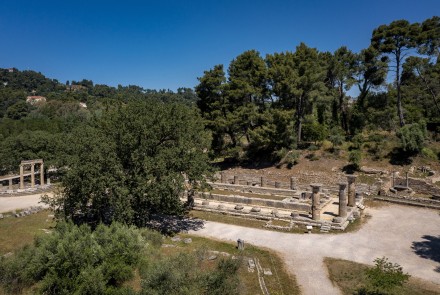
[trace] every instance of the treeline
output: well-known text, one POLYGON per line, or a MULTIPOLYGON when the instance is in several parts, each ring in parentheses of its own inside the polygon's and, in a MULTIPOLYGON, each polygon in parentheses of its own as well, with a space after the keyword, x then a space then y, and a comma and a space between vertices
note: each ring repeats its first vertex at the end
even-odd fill
MULTIPOLYGON (((217 155, 233 156, 241 153, 253 158, 269 154, 275 155, 283 149, 294 149, 308 142, 320 142, 326 139, 335 142, 346 139, 351 140, 358 135, 382 130, 396 132, 402 128, 402 134, 424 133, 427 123, 440 124, 440 63, 439 56, 440 34, 440 18, 436 16, 421 23, 410 23, 404 20, 395 21, 388 25, 381 25, 373 31, 370 46, 356 53, 343 46, 332 52, 322 52, 301 42, 294 51, 269 54, 264 58, 255 50, 246 51, 231 61, 225 74, 224 65, 216 65, 204 73, 195 89, 199 99, 197 103, 207 123, 207 127, 213 132, 213 149, 217 155)), ((414 138, 406 139, 415 142, 414 138)))

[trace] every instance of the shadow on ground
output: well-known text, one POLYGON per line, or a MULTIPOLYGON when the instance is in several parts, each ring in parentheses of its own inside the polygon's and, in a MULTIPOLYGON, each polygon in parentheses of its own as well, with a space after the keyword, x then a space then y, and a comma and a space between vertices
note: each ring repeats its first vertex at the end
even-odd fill
MULTIPOLYGON (((440 263, 440 236, 425 235, 421 238, 425 239, 422 241, 414 241, 412 244, 412 248, 416 254, 423 258, 432 260, 440 263)), ((435 269, 436 272, 440 272, 440 266, 435 269)))
POLYGON ((168 235, 172 235, 181 232, 187 232, 191 230, 195 230, 196 231, 204 227, 204 221, 196 218, 182 217, 177 216, 161 215, 154 215, 150 221, 147 225, 147 227, 157 230, 164 234, 168 235))

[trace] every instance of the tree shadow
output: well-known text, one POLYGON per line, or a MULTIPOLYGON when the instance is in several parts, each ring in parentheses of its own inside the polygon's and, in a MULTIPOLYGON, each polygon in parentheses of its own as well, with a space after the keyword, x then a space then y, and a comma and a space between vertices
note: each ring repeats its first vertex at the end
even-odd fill
MULTIPOLYGON (((415 241, 412 243, 412 247, 411 247, 416 254, 423 258, 432 260, 440 263, 440 236, 425 235, 421 238, 425 239, 422 241, 415 241)), ((440 272, 440 266, 435 269, 436 272, 440 272)))
POLYGON ((196 218, 176 216, 155 214, 148 223, 147 227, 158 231, 165 235, 172 235, 176 234, 180 232, 187 232, 191 230, 195 230, 196 231, 204 227, 204 221, 200 219, 196 218))
POLYGON ((404 151, 403 149, 399 148, 394 148, 392 152, 390 152, 389 156, 390 158, 389 163, 393 165, 397 165, 401 166, 408 165, 412 164, 413 160, 412 157, 416 155, 416 153, 412 152, 404 151))

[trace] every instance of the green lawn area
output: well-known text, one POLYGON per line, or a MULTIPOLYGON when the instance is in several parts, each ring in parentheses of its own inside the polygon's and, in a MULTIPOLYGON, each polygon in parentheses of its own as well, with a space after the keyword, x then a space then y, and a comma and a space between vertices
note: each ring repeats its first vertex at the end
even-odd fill
MULTIPOLYGON (((345 260, 330 258, 326 258, 324 260, 329 272, 329 277, 332 282, 340 288, 343 294, 354 294, 356 290, 367 284, 367 279, 365 272, 369 267, 367 265, 345 260)), ((429 295, 440 294, 440 287, 432 283, 411 277, 408 282, 407 282, 401 287, 396 288, 392 294, 407 295, 429 295)))

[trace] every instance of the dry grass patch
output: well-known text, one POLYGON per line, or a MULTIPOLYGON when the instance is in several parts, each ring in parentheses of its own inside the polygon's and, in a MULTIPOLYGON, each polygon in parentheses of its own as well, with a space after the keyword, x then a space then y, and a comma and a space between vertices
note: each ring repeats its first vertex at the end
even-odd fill
MULTIPOLYGON (((38 213, 19 218, 13 217, 8 217, 0 220, 0 255, 17 250, 26 245, 32 243, 36 235, 45 234, 44 229, 51 229, 55 224, 52 218, 47 218, 51 211, 45 210, 38 212, 38 213)), ((10 213, 5 213, 10 215, 10 213)))
MULTIPOLYGON (((368 284, 368 279, 365 272, 370 266, 350 261, 340 259, 330 258, 326 257, 324 260, 329 272, 329 277, 333 284, 337 285, 339 287, 343 294, 353 294, 360 288, 368 284)), ((403 286, 395 289, 393 294, 406 295, 431 295, 440 294, 440 287, 430 282, 424 281, 423 280, 411 277, 403 286)))
MULTIPOLYGON (((205 238, 186 234, 180 234, 181 241, 174 242, 169 238, 165 239, 163 243, 174 245, 174 247, 165 247, 160 251, 165 255, 171 255, 186 251, 190 253, 195 253, 199 256, 209 257, 213 253, 209 251, 225 252, 242 260, 242 266, 238 273, 240 280, 240 294, 247 294, 252 295, 257 294, 261 294, 261 290, 259 284, 257 271, 249 272, 247 268, 249 258, 257 258, 263 268, 268 268, 272 271, 272 276, 264 276, 265 282, 270 294, 300 294, 299 287, 294 276, 288 273, 283 262, 279 256, 272 251, 255 247, 249 244, 245 244, 245 250, 241 251, 237 249, 235 244, 205 238), (193 242, 186 244, 182 241, 186 238, 191 238, 193 242)), ((215 267, 216 262, 221 258, 221 254, 215 254, 219 257, 214 260, 204 260, 202 267, 209 268, 215 267)))

